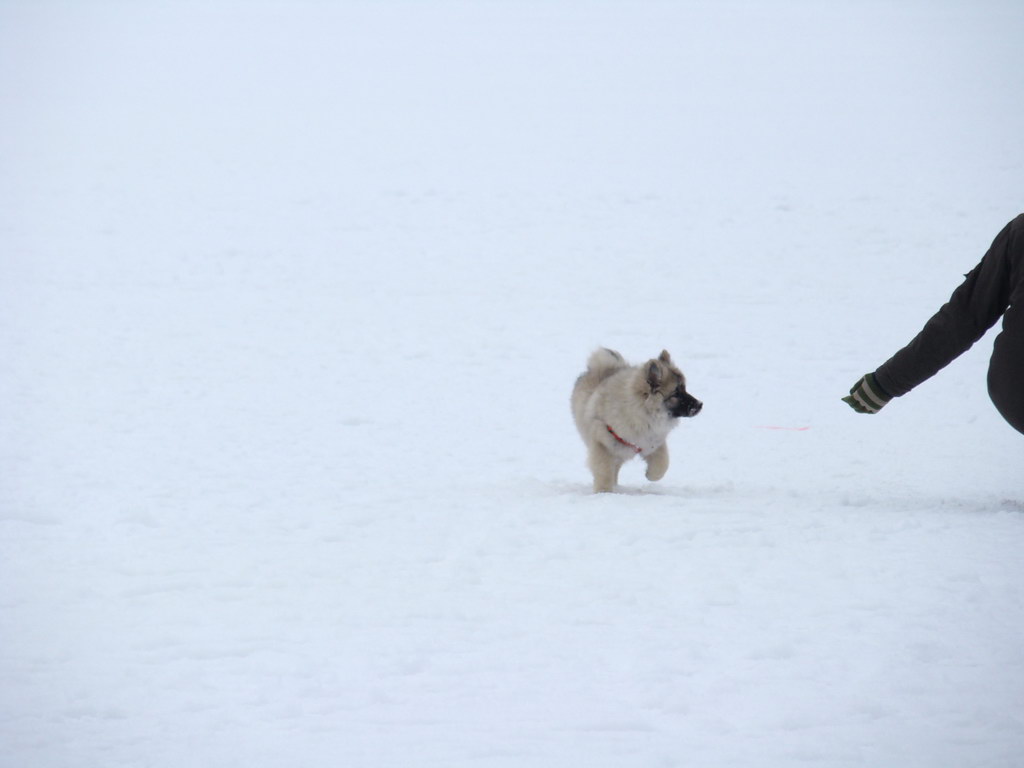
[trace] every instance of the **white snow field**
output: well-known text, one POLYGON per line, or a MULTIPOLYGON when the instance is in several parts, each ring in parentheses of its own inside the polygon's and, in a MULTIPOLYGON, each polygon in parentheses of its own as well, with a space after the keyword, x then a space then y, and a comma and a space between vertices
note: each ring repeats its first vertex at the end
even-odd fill
POLYGON ((611 0, 380 2, 71 2, 3 0, 0 18, 0 763, 5 768, 661 768, 782 767, 1008 768, 1024 765, 1024 442, 987 400, 985 375, 995 329, 941 374, 871 418, 853 413, 839 398, 918 331, 1024 203, 1024 4, 1009 2, 671 2, 611 0), (567 401, 574 379, 598 344, 640 361, 669 348, 706 408, 670 436, 673 463, 664 481, 648 484, 638 462, 624 468, 621 494, 594 495, 567 401))

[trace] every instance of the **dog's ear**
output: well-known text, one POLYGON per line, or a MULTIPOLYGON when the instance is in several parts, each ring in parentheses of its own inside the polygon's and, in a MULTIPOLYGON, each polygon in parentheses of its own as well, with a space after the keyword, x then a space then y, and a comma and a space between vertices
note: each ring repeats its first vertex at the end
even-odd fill
POLYGON ((658 359, 670 366, 672 362, 669 354, 667 350, 663 350, 660 355, 658 359))
POLYGON ((664 377, 664 371, 658 360, 651 360, 648 366, 647 373, 647 382, 652 392, 657 391, 661 385, 664 377))

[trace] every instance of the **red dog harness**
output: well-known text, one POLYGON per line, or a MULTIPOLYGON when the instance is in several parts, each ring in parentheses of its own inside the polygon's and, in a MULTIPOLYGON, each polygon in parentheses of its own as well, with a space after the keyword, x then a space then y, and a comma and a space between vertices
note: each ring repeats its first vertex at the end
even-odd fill
POLYGON ((625 440, 615 433, 610 425, 606 425, 607 431, 613 436, 615 440, 633 450, 638 454, 642 454, 642 449, 639 447, 625 440))

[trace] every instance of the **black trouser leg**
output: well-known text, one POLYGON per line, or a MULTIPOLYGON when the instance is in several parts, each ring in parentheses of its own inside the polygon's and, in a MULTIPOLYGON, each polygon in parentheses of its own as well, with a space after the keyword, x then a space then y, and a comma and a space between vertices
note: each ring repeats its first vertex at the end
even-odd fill
POLYGON ((996 339, 988 373, 988 387, 990 396, 997 409, 1007 422, 1020 432, 1024 434, 1024 306, 1015 303, 1008 309, 1004 318, 1003 329, 996 339))

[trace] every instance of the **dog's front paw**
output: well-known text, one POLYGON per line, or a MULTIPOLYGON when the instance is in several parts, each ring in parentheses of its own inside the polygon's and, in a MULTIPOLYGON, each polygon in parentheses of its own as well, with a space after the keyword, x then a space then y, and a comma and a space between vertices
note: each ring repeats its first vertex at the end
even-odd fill
POLYGON ((669 466, 669 458, 667 448, 663 445, 646 458, 647 467, 645 473, 648 480, 655 481, 662 479, 665 475, 669 466))
POLYGON ((646 478, 650 481, 659 481, 664 477, 667 471, 667 466, 658 467, 648 466, 646 473, 646 478))

